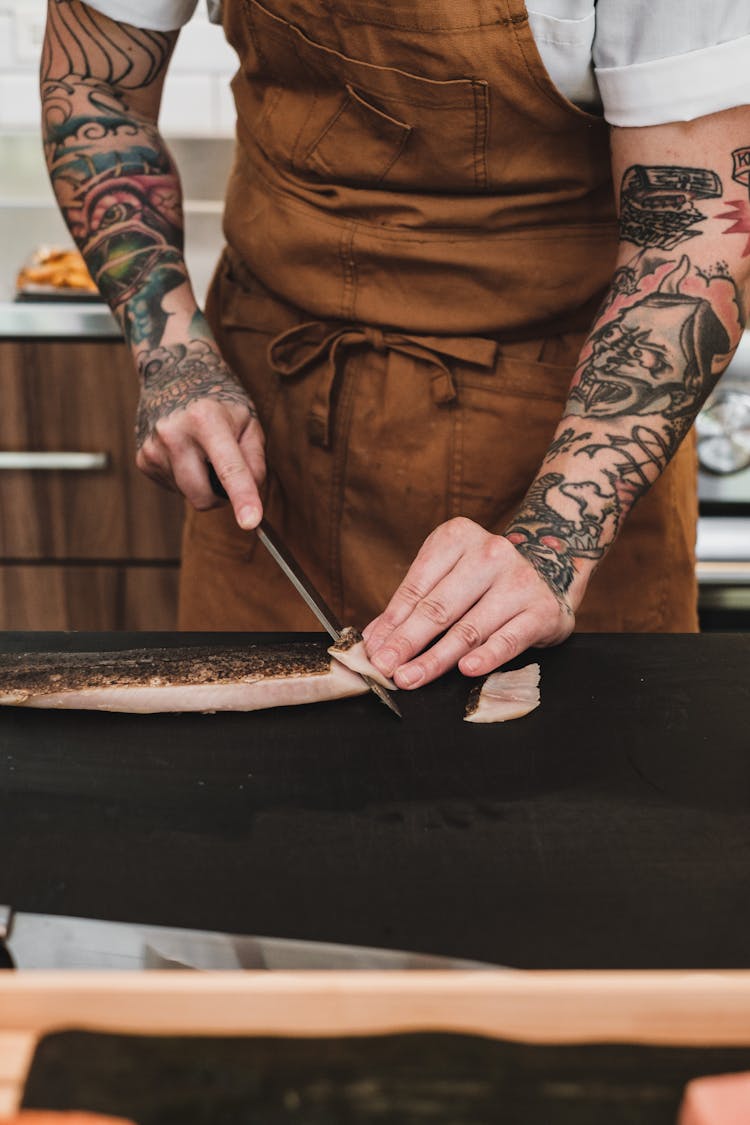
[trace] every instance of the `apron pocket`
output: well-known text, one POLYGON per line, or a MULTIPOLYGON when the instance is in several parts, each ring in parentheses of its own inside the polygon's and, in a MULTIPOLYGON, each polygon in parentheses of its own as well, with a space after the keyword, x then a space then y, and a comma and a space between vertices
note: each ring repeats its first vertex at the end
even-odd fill
POLYGON ((364 99, 351 85, 347 85, 345 99, 319 137, 306 153, 305 164, 325 177, 336 177, 344 153, 347 157, 346 181, 353 183, 379 184, 399 158, 412 130, 411 126, 392 117, 364 99))
MULTIPOLYGON (((248 24, 255 50, 246 78, 262 92, 256 100, 257 120, 245 122, 270 159, 281 168, 299 176, 327 177, 330 183, 357 187, 381 185, 413 191, 481 191, 487 187, 486 149, 489 112, 489 84, 474 78, 432 79, 395 67, 351 57, 311 37, 306 31, 270 11, 257 0, 245 0, 248 24)), ((381 58, 383 43, 375 42, 372 57, 381 58)))

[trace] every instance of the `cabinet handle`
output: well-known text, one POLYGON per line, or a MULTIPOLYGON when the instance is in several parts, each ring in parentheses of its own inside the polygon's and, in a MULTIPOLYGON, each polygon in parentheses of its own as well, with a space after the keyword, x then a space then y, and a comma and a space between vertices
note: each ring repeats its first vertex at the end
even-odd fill
POLYGON ((733 561, 715 561, 707 560, 697 562, 696 571, 699 584, 704 585, 731 586, 750 586, 750 563, 741 560, 733 561))
POLYGON ((89 471, 99 471, 107 468, 109 464, 109 454, 105 452, 82 452, 0 451, 0 470, 89 471))

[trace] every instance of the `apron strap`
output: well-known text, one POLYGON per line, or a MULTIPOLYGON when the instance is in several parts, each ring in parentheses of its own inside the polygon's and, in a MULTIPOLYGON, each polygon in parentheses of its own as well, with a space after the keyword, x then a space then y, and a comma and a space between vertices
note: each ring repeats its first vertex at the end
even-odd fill
POLYGON ((456 389, 451 370, 446 361, 452 359, 487 369, 494 367, 498 345, 495 340, 479 337, 450 337, 414 335, 388 331, 377 327, 337 322, 309 321, 282 332, 268 346, 268 359, 270 367, 283 377, 292 377, 309 372, 321 364, 326 364, 307 420, 308 437, 312 444, 326 447, 330 445, 333 406, 337 382, 343 369, 347 350, 358 347, 369 348, 379 353, 395 352, 410 357, 425 366, 429 371, 433 401, 440 405, 456 399, 456 389))

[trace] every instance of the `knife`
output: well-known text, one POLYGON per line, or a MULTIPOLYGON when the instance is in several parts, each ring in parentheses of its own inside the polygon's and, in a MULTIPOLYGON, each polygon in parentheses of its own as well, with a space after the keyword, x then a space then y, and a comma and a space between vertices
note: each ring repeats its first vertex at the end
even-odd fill
MULTIPOLYGON (((320 623, 333 639, 338 642, 344 627, 338 619, 269 523, 264 517, 255 530, 260 541, 312 611, 320 623)), ((402 719, 402 714, 391 694, 373 678, 363 673, 358 673, 378 699, 398 717, 402 719)), ((212 464, 207 462, 208 474, 212 489, 216 495, 224 499, 229 498, 212 464)))
POLYGON ((74 917, 15 912, 10 907, 0 906, 0 965, 7 968, 49 970, 71 969, 112 970, 194 969, 201 970, 492 970, 499 967, 482 962, 360 946, 104 921, 74 917))

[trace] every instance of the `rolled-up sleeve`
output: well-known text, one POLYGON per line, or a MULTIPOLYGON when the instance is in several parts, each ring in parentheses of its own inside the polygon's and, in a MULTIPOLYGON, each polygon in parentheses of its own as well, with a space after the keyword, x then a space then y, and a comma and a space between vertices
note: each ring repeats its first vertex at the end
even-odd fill
POLYGON ((179 29, 191 18, 197 6, 197 0, 85 0, 89 7, 114 20, 145 29, 165 32, 179 29))
POLYGON ((750 4, 744 0, 619 0, 598 0, 596 7, 596 27, 593 49, 595 72, 606 119, 613 125, 635 127, 690 120, 704 115, 750 103, 750 4))

